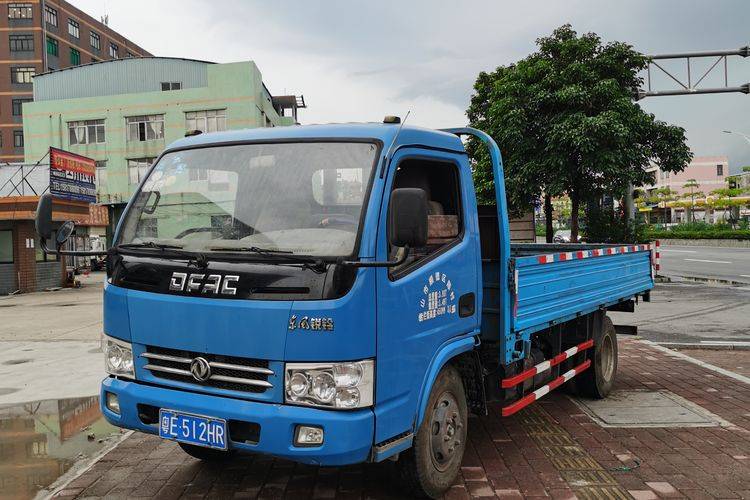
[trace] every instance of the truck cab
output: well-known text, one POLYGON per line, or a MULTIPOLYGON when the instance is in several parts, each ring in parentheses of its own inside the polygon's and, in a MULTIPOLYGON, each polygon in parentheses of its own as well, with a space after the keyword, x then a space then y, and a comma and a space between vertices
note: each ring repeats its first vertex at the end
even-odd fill
MULTIPOLYGON (((616 339, 605 309, 627 305, 653 285, 648 249, 632 250, 633 262, 608 260, 601 282, 581 282, 580 269, 552 265, 540 271, 538 254, 552 264, 569 249, 530 245, 511 253, 500 152, 490 137, 472 129, 430 130, 388 121, 384 123, 284 127, 213 133, 184 138, 170 145, 153 165, 126 208, 107 258, 103 343, 108 377, 101 383, 101 410, 111 424, 176 440, 187 453, 206 460, 225 459, 238 452, 255 452, 325 467, 398 458, 402 474, 417 495, 438 496, 454 481, 464 452, 468 412, 485 413, 489 401, 502 401, 509 415, 537 397, 546 384, 560 384, 593 364, 588 381, 600 398, 606 395, 616 373, 616 339), (478 208, 462 134, 471 134, 488 144, 494 164, 497 205, 478 208), (562 286, 578 290, 585 285, 601 291, 578 300, 560 292, 562 286)), ((576 245, 575 251, 590 254, 597 249, 576 245)))

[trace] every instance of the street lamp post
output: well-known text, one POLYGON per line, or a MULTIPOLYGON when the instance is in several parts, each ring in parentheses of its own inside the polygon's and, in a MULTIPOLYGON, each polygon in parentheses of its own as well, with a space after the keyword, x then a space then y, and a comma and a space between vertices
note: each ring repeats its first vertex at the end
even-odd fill
POLYGON ((721 131, 724 133, 738 135, 744 138, 747 143, 750 144, 750 136, 746 134, 734 131, 726 130, 721 131))

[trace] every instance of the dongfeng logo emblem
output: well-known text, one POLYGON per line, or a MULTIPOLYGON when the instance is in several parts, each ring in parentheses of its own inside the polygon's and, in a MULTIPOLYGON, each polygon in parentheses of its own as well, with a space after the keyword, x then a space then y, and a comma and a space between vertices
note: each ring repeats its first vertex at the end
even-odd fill
POLYGON ((201 357, 196 357, 198 358, 193 359, 190 365, 190 371, 192 375, 196 380, 200 382, 204 382, 208 380, 211 376, 211 368, 209 363, 206 359, 201 357))
POLYGON ((236 285, 239 280, 239 275, 227 275, 194 273, 173 272, 171 278, 169 286, 169 290, 179 292, 188 292, 218 295, 236 295, 237 291, 236 285))

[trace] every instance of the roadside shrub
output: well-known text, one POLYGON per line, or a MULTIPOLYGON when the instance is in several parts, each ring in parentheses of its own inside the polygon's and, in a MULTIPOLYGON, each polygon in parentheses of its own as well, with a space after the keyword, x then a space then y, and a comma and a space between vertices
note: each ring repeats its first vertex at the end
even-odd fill
POLYGON ((648 240, 661 239, 729 239, 746 240, 750 239, 750 229, 748 229, 747 224, 740 225, 740 229, 733 229, 730 224, 724 223, 710 224, 703 222, 693 222, 676 225, 669 228, 659 227, 650 227, 645 231, 645 235, 648 240))

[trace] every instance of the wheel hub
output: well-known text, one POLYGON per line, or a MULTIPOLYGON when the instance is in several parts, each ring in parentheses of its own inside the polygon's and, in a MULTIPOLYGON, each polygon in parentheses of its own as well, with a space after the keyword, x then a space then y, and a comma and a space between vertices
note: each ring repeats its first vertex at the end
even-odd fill
POLYGON ((439 471, 444 471, 450 466, 462 444, 461 440, 463 425, 458 404, 453 394, 445 391, 438 399, 433 409, 430 422, 431 436, 431 457, 434 465, 439 471))

